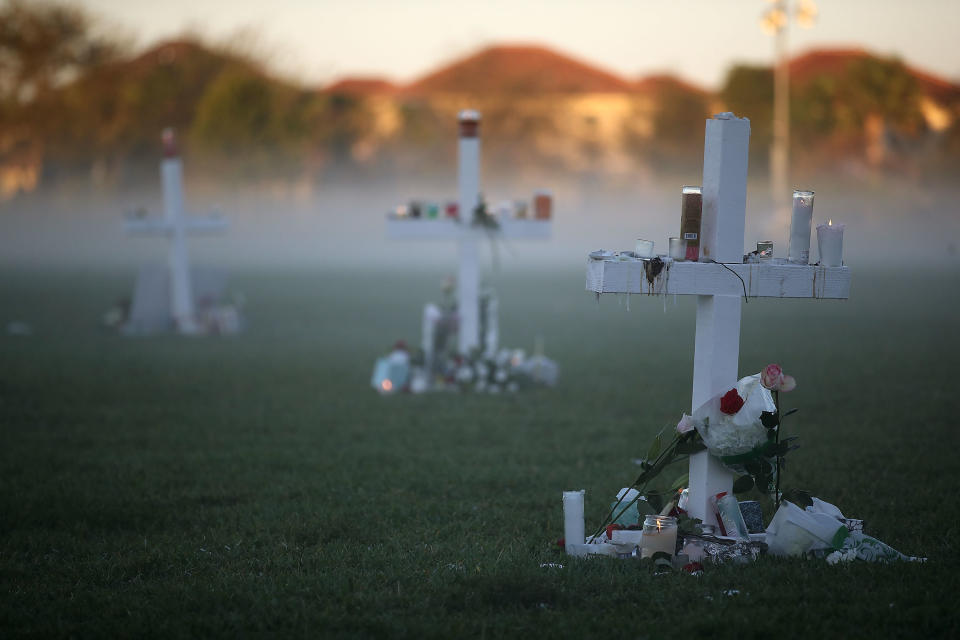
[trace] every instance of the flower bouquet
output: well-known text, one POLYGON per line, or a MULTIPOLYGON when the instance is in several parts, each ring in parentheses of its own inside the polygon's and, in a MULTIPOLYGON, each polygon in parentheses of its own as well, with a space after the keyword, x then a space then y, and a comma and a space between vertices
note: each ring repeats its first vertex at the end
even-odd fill
MULTIPOLYGON (((622 553, 625 542, 633 542, 636 536, 630 533, 643 517, 667 518, 677 530, 675 554, 660 552, 651 554, 655 571, 679 567, 702 569, 699 560, 749 560, 768 550, 772 555, 814 555, 826 558, 830 564, 857 559, 872 561, 923 560, 906 556, 862 532, 862 521, 845 518, 838 508, 798 489, 781 493, 780 482, 784 456, 796 447, 795 437, 781 438, 783 418, 795 412, 795 408, 781 414, 779 393, 793 391, 797 382, 773 363, 759 373, 740 379, 735 387, 708 400, 690 415, 683 414, 672 434, 672 440, 664 446, 664 431, 655 436, 644 460, 640 460, 641 473, 631 485, 618 493, 618 498, 595 533, 584 540, 582 525, 576 537, 583 543, 567 544, 567 549, 577 555, 642 555, 622 553), (764 533, 755 533, 744 525, 744 513, 756 514, 757 529, 762 529, 762 516, 757 501, 738 502, 734 496, 723 493, 711 497, 717 511, 720 533, 686 514, 687 473, 665 483, 663 472, 676 463, 705 450, 739 476, 734 482, 733 494, 743 494, 757 490, 774 512, 764 533)), ((578 519, 582 524, 582 497, 578 519)), ((638 547, 645 544, 642 535, 638 547)))

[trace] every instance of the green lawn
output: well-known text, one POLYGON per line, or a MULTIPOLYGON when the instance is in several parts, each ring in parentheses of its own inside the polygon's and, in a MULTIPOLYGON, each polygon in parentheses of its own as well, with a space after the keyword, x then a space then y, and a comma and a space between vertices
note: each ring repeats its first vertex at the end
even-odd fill
POLYGON ((250 329, 229 339, 119 338, 97 328, 98 317, 129 284, 128 272, 6 272, 0 283, 0 321, 23 320, 34 325, 33 337, 0 337, 0 636, 236 636, 261 632, 312 637, 693 637, 946 637, 960 633, 958 538, 958 335, 960 273, 855 272, 850 302, 753 300, 744 309, 740 370, 744 376, 775 360, 800 381, 786 403, 801 409, 784 427, 802 438, 785 476, 785 486, 805 488, 866 522, 867 531, 907 554, 929 556, 929 564, 827 566, 824 562, 764 558, 752 565, 709 567, 702 577, 651 574, 630 561, 566 559, 553 546, 562 533, 561 490, 585 488, 588 523, 598 521, 616 490, 631 481, 651 436, 689 409, 694 321, 694 301, 639 297, 595 301, 584 289, 581 269, 498 279, 504 343, 530 348, 539 333, 562 368, 560 388, 507 396, 439 395, 380 398, 367 387, 373 359, 400 336, 416 343, 421 305, 437 295, 441 273, 240 272, 232 283, 249 298, 250 329))

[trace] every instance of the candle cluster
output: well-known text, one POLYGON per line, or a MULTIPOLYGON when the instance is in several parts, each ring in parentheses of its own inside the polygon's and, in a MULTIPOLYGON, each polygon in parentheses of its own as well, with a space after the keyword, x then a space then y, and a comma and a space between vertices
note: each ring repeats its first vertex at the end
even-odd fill
MULTIPOLYGON (((680 235, 668 238, 668 252, 662 256, 678 262, 700 260, 701 225, 703 204, 701 186, 683 186, 681 194, 681 210, 680 235)), ((805 265, 810 264, 810 248, 815 192, 796 189, 793 193, 793 203, 787 261, 794 264, 805 265)), ((843 224, 833 224, 831 219, 827 224, 817 225, 817 236, 819 252, 819 266, 842 267, 843 224)), ((639 259, 648 260, 657 257, 654 241, 637 237, 634 252, 620 252, 621 259, 639 259)), ((757 250, 744 256, 744 262, 766 262, 772 260, 774 255, 774 241, 766 240, 757 243, 757 250)))
MULTIPOLYGON (((485 201, 481 198, 478 202, 478 208, 482 208, 486 215, 501 219, 529 219, 532 208, 532 219, 546 221, 552 218, 552 193, 547 190, 536 190, 531 202, 524 200, 505 200, 499 203, 492 211, 488 211, 485 201)), ((462 218, 459 203, 453 200, 448 200, 442 204, 435 201, 412 200, 408 203, 396 206, 387 216, 392 219, 435 219, 444 218, 458 221, 462 218)))
MULTIPOLYGON (((793 263, 800 264, 809 264, 812 219, 815 193, 813 191, 795 190, 793 194, 793 206, 791 222, 788 260, 793 263)), ((817 234, 819 257, 819 266, 836 267, 842 266, 842 250, 844 225, 840 224, 834 225, 831 218, 827 224, 817 224, 817 234)))

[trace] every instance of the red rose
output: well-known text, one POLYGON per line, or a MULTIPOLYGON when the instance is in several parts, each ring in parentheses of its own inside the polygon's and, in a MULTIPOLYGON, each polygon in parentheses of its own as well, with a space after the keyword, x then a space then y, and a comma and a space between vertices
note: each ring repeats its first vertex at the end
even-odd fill
POLYGON ((606 532, 607 538, 612 540, 612 532, 615 530, 620 530, 624 529, 623 525, 617 523, 613 523, 606 526, 606 532))
POLYGON ((720 409, 723 413, 730 415, 736 414, 743 406, 745 402, 743 398, 740 397, 736 389, 734 388, 729 391, 721 398, 720 409))

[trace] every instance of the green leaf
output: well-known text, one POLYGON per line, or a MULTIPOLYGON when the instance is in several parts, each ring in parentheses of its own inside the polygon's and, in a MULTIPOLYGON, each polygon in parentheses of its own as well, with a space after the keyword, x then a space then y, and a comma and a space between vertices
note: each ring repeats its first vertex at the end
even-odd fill
POLYGON ((660 513, 665 503, 664 502, 662 494, 658 492, 648 492, 646 495, 647 501, 649 505, 654 511, 654 513, 660 513))
POLYGON ((792 408, 784 413, 783 416, 784 417, 791 415, 797 412, 799 410, 796 408, 792 408))
POLYGON ((676 453, 680 455, 691 455, 707 449, 706 445, 701 441, 697 441, 679 442, 675 449, 676 453))
POLYGON ((733 485, 733 491, 735 494, 739 494, 747 492, 755 486, 754 478, 750 475, 743 475, 736 479, 733 485))
POLYGON ((649 448, 646 456, 646 460, 655 460, 660 453, 662 448, 662 432, 655 437, 649 448))
POLYGON ((687 472, 678 477, 674 481, 670 486, 671 491, 676 491, 687 486, 689 482, 689 473, 687 472))
POLYGON ((699 535, 702 534, 702 520, 683 514, 678 519, 678 531, 682 534, 695 534, 699 535))
POLYGON ((785 440, 778 443, 769 441, 762 445, 761 450, 764 457, 771 458, 780 457, 786 454, 790 450, 791 446, 788 441, 785 440))

